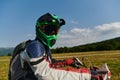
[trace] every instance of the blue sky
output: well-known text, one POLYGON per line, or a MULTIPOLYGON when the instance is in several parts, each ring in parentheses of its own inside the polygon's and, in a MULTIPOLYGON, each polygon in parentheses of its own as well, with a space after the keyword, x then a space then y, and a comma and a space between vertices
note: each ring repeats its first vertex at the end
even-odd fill
POLYGON ((60 31, 59 37, 56 43, 55 47, 59 47, 68 46, 68 47, 85 44, 89 43, 96 42, 104 40, 113 38, 118 37, 120 36, 120 4, 119 6, 120 0, 33 0, 0 0, 0 47, 14 47, 19 43, 26 40, 35 38, 35 28, 36 20, 42 15, 48 12, 55 14, 60 17, 64 18, 66 21, 66 25, 63 26, 60 31))

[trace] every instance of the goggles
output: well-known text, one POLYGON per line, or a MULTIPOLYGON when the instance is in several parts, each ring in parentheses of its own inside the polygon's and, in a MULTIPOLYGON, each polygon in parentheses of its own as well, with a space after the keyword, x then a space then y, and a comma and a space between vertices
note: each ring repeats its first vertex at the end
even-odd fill
POLYGON ((54 25, 48 24, 44 24, 46 25, 41 25, 43 26, 39 27, 41 31, 47 35, 56 35, 58 33, 59 29, 59 27, 54 25))

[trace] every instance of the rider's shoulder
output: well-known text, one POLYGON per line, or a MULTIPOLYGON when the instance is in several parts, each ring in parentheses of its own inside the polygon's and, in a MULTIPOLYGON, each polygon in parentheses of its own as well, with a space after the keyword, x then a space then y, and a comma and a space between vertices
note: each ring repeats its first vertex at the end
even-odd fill
POLYGON ((45 49, 43 45, 43 44, 36 40, 35 40, 31 41, 31 42, 27 44, 26 49, 26 51, 29 56, 29 57, 34 58, 35 58, 39 57, 43 55, 45 51, 45 49))
POLYGON ((27 47, 34 46, 34 47, 37 46, 43 46, 43 44, 37 40, 31 40, 31 42, 27 44, 27 47))
POLYGON ((35 49, 40 48, 44 48, 44 46, 40 41, 36 40, 30 40, 32 41, 28 43, 26 47, 27 48, 37 48, 35 49))

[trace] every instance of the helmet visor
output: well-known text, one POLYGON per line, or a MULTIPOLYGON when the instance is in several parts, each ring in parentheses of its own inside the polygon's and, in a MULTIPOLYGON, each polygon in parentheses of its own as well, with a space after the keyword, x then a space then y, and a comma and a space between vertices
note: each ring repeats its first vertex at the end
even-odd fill
POLYGON ((56 35, 58 33, 59 29, 59 27, 54 25, 42 25, 40 28, 42 32, 46 34, 47 35, 56 35))

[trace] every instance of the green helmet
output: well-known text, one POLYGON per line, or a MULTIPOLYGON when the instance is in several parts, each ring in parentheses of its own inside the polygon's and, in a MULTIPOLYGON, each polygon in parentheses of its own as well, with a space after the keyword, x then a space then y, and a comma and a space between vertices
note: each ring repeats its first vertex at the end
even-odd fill
POLYGON ((45 14, 38 19, 36 25, 36 38, 46 45, 51 48, 55 43, 57 39, 58 35, 58 32, 61 26, 65 24, 65 21, 64 20, 59 18, 58 16, 48 13, 45 14))

